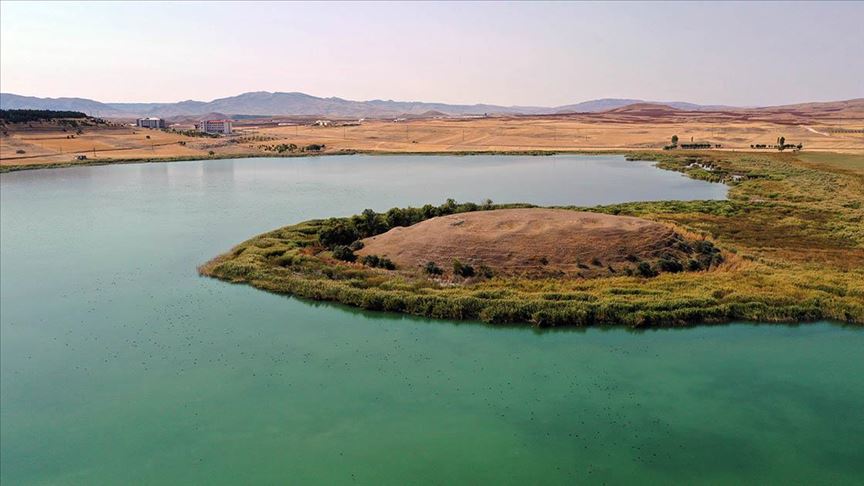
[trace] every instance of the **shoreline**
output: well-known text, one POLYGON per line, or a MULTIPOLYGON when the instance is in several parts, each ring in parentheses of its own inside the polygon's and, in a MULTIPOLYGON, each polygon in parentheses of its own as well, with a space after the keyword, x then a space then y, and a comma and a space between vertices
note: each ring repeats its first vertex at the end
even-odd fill
POLYGON ((519 150, 497 151, 484 150, 472 151, 418 151, 410 152, 343 149, 339 151, 315 153, 285 154, 262 154, 258 153, 230 154, 207 156, 187 156, 144 158, 117 158, 37 164, 0 165, 0 173, 5 173, 32 170, 112 165, 160 163, 212 160, 259 158, 298 158, 351 155, 392 156, 406 155, 411 156, 465 156, 488 155, 515 156, 549 156, 566 154, 583 155, 620 155, 635 152, 627 149, 611 149, 607 151, 585 150, 519 150))
MULTIPOLYGON (((678 155, 683 154, 702 156, 710 153, 717 154, 744 154, 765 155, 766 152, 738 150, 696 150, 684 152, 671 152, 660 149, 631 149, 613 148, 608 150, 574 149, 552 150, 471 150, 449 151, 407 151, 352 149, 344 149, 330 152, 310 153, 282 154, 277 153, 271 154, 252 153, 191 156, 89 159, 82 161, 76 161, 30 164, 0 165, 0 174, 23 171, 111 165, 142 164, 214 160, 260 158, 297 158, 354 155, 387 156, 458 156, 462 157, 486 155, 509 156, 532 156, 581 155, 590 156, 611 155, 640 156, 651 153, 653 157, 664 154, 678 155)), ((629 158, 627 160, 642 160, 651 161, 651 159, 629 158)), ((831 151, 814 153, 836 153, 831 151)))

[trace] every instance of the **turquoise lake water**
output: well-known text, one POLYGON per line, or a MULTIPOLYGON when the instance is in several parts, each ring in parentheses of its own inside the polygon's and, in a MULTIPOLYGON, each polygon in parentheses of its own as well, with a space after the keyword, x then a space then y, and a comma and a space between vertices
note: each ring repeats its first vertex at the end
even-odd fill
POLYGON ((0 483, 5 484, 670 484, 861 484, 864 473, 864 330, 827 323, 792 326, 739 324, 634 333, 623 329, 539 332, 532 329, 430 320, 303 301, 197 276, 196 266, 254 234, 311 218, 354 214, 362 210, 459 200, 587 205, 651 199, 721 199, 727 189, 615 156, 471 157, 346 156, 294 159, 244 159, 72 168, 11 173, 0 176, 0 483))

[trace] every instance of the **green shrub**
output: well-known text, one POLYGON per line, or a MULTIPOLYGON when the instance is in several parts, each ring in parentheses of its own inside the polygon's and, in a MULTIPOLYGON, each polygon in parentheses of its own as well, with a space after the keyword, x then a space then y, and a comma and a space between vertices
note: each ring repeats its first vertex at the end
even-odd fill
POLYGON ((658 261, 658 266, 661 271, 666 272, 675 273, 683 271, 684 267, 678 260, 672 259, 663 258, 658 261))
POLYGON ((381 257, 377 255, 367 255, 363 257, 362 262, 365 265, 374 268, 380 268, 388 270, 395 270, 396 268, 395 264, 389 259, 385 257, 381 257))
POLYGON ((341 219, 334 219, 327 220, 322 228, 318 233, 318 238, 321 244, 328 248, 332 248, 337 245, 348 245, 359 239, 359 234, 355 226, 351 222, 341 219))
POLYGON ((354 262, 357 257, 349 247, 342 245, 335 245, 332 251, 333 257, 339 260, 350 262, 354 262))
POLYGON ((443 270, 434 262, 429 261, 424 267, 424 271, 429 275, 435 276, 439 276, 443 274, 443 270))
POLYGON ((352 216, 350 220, 352 225, 355 227, 360 236, 364 238, 377 235, 385 232, 390 229, 384 215, 376 213, 373 209, 366 209, 359 215, 352 216))
POLYGON ((648 262, 640 262, 636 268, 636 274, 640 276, 648 278, 657 276, 658 274, 651 266, 648 262))
POLYGON ((453 260, 453 271, 454 275, 455 275, 467 278, 475 275, 475 269, 470 265, 461 263, 459 260, 453 260))

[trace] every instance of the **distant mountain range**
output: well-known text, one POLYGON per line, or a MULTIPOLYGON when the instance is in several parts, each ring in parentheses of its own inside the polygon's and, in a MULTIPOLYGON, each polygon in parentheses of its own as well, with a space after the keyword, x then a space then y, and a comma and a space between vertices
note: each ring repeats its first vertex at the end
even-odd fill
POLYGON ((217 99, 207 102, 190 100, 173 103, 108 103, 82 98, 44 98, 24 96, 8 93, 0 93, 0 109, 40 109, 80 111, 92 116, 111 118, 130 118, 143 116, 176 117, 192 117, 215 113, 231 116, 308 116, 358 118, 366 117, 377 118, 411 116, 409 117, 443 115, 452 116, 475 115, 526 115, 603 112, 637 104, 650 103, 688 111, 733 109, 732 107, 716 105, 701 105, 683 102, 661 102, 632 99, 598 99, 574 104, 552 107, 522 106, 504 106, 484 104, 464 105, 439 103, 384 100, 356 101, 334 97, 323 98, 297 92, 269 92, 262 91, 245 93, 235 96, 217 99))
MULTIPOLYGON (((431 114, 458 116, 462 115, 547 114, 578 112, 599 112, 646 101, 631 99, 598 99, 575 104, 553 107, 519 106, 504 106, 485 104, 463 105, 454 104, 384 100, 356 101, 333 97, 323 98, 297 92, 250 92, 236 96, 218 99, 207 102, 190 100, 173 103, 108 103, 82 98, 41 98, 0 92, 0 109, 43 109, 80 111, 93 116, 113 118, 125 118, 141 116, 158 116, 162 117, 193 116, 211 113, 222 113, 232 115, 354 117, 384 117, 413 116, 431 114)), ((701 105, 681 102, 663 102, 661 103, 679 109, 694 110, 707 108, 701 105)))

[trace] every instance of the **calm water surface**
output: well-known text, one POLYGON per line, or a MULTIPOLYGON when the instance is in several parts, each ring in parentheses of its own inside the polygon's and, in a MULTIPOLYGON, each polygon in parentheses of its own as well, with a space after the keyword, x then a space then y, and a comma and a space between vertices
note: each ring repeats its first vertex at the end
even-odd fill
POLYGON ((744 324, 634 333, 619 329, 539 333, 523 328, 497 328, 359 311, 335 305, 310 303, 198 277, 194 267, 251 235, 305 219, 455 199, 587 205, 631 200, 724 198, 727 189, 615 157, 352 157, 230 160, 76 168, 0 175, 0 482, 6 484, 253 483, 392 484, 505 483, 605 483, 852 484, 864 478, 864 332, 824 323, 795 327, 744 324))

